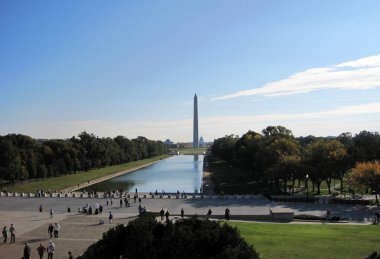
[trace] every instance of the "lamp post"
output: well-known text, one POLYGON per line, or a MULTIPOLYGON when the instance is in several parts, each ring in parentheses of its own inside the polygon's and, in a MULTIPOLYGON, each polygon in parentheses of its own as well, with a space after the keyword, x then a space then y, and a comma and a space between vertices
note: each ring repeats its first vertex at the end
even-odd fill
POLYGON ((305 186, 307 191, 306 194, 307 195, 306 200, 308 203, 308 180, 309 176, 310 175, 306 174, 305 186))

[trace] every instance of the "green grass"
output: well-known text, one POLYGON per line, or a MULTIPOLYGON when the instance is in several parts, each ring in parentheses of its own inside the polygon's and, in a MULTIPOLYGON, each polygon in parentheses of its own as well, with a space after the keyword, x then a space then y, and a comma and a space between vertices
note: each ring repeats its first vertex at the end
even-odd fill
POLYGON ((253 245, 255 250, 259 252, 262 259, 281 258, 323 258, 336 259, 363 258, 374 250, 380 251, 380 226, 372 225, 342 225, 320 224, 281 224, 259 223, 252 223, 230 222, 229 224, 238 228, 242 236, 248 243, 253 245))
POLYGON ((72 186, 76 186, 77 184, 86 183, 95 179, 115 173, 123 170, 127 170, 144 165, 145 164, 166 158, 169 156, 167 155, 163 155, 152 158, 136 161, 118 165, 97 169, 90 170, 86 172, 78 172, 74 174, 48 178, 37 181, 31 180, 32 181, 23 182, 22 184, 18 183, 13 186, 6 186, 7 191, 16 192, 33 193, 40 189, 45 191, 50 190, 60 190, 72 186))
POLYGON ((211 173, 211 177, 214 184, 214 192, 219 194, 222 190, 226 194, 239 194, 256 193, 261 190, 262 191, 264 190, 262 186, 259 185, 259 183, 253 182, 249 174, 238 170, 234 168, 226 162, 216 157, 209 153, 207 156, 208 161, 208 165, 207 170, 211 173))
POLYGON ((187 148, 183 149, 173 149, 179 151, 181 154, 186 155, 198 155, 202 154, 207 151, 207 148, 187 148))

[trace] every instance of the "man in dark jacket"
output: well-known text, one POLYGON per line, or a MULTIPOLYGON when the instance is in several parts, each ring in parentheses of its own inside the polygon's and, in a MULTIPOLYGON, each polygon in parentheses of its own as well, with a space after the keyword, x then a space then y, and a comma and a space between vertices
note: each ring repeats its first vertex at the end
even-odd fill
POLYGON ((23 255, 24 253, 24 259, 29 259, 31 254, 31 247, 27 244, 29 243, 25 243, 24 251, 23 255))

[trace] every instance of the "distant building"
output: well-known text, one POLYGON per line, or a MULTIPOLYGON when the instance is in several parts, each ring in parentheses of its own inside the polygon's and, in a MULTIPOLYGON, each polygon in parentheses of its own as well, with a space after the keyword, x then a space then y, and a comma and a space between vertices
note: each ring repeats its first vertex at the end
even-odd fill
POLYGON ((166 145, 171 146, 169 145, 173 145, 173 143, 170 139, 166 139, 163 143, 166 145))
POLYGON ((203 148, 204 146, 205 148, 205 143, 203 137, 201 136, 199 140, 199 147, 203 148))

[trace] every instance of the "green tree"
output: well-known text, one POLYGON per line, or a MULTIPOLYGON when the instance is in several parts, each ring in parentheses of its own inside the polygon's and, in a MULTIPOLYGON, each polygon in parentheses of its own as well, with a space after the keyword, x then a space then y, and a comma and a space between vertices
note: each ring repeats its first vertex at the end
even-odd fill
POLYGON ((331 191, 331 184, 333 176, 338 176, 342 179, 346 171, 344 167, 346 162, 347 152, 344 146, 339 141, 335 140, 318 140, 306 146, 306 161, 305 161, 308 166, 310 176, 313 182, 317 187, 317 194, 320 194, 320 186, 322 181, 326 181, 330 195, 331 191))
POLYGON ((120 258, 120 255, 130 259, 151 258, 180 258, 184 259, 203 258, 227 258, 254 259, 259 258, 258 253, 240 237, 239 233, 236 228, 233 228, 226 224, 220 225, 218 222, 193 218, 178 220, 174 223, 168 222, 164 224, 158 222, 151 216, 139 218, 129 222, 127 226, 123 225, 119 225, 105 233, 102 239, 88 248, 83 255, 78 258, 86 259, 120 258))
POLYGON ((262 152, 263 138, 261 134, 251 131, 246 132, 240 139, 238 139, 234 147, 234 153, 235 157, 234 158, 236 162, 237 166, 249 172, 251 176, 251 179, 256 179, 262 181, 261 175, 262 169, 262 165, 260 157, 262 152))
POLYGON ((379 206, 378 197, 379 190, 380 184, 380 161, 375 161, 373 162, 362 162, 357 163, 355 167, 352 169, 348 175, 347 181, 350 186, 355 189, 361 189, 370 188, 375 191, 376 197, 376 202, 379 206))
POLYGON ((226 161, 231 162, 233 161, 234 157, 234 152, 235 144, 236 144, 238 140, 238 136, 233 135, 229 135, 215 140, 212 147, 212 152, 217 156, 226 161))

